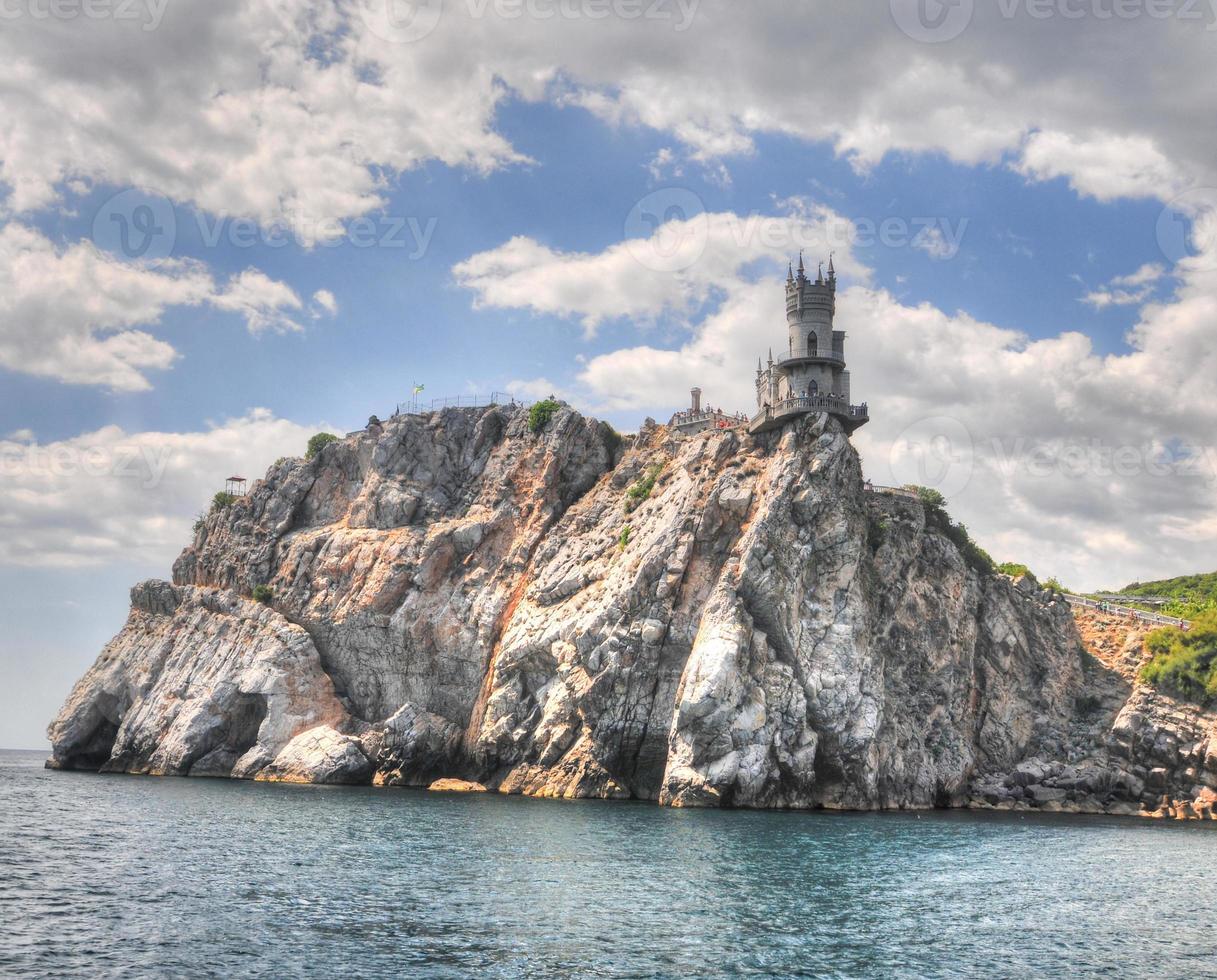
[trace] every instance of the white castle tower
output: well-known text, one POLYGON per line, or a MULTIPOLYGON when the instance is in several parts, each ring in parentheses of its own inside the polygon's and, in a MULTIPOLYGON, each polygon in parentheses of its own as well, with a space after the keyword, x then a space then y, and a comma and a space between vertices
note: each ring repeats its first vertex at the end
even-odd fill
POLYGON ((775 359, 771 348, 767 367, 758 362, 756 381, 758 412, 749 423, 749 431, 756 433, 776 428, 796 417, 813 412, 825 412, 838 417, 848 434, 869 420, 867 405, 850 405, 850 378, 844 355, 845 332, 834 329, 836 278, 831 256, 825 278, 822 265, 814 282, 806 277, 801 253, 797 270, 789 269, 786 290, 788 345, 775 359))

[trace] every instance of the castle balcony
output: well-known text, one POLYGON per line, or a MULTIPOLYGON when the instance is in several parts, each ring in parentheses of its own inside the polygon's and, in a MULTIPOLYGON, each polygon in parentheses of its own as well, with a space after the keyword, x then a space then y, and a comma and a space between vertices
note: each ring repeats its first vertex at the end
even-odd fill
POLYGON ((845 360, 843 352, 834 350, 830 347, 823 346, 816 348, 811 348, 805 347, 791 347, 787 352, 781 352, 776 362, 776 366, 783 370, 812 362, 828 362, 844 366, 845 360))
POLYGON ((849 434, 869 420, 868 407, 866 403, 856 406, 850 405, 842 398, 831 395, 808 396, 787 398, 773 406, 765 407, 749 421, 749 432, 755 434, 775 429, 798 416, 818 412, 825 412, 839 419, 849 434))

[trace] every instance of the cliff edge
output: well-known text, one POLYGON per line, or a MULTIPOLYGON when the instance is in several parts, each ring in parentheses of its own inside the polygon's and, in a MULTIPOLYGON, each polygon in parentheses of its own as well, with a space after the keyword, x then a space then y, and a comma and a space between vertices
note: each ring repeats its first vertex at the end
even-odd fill
POLYGON ((313 460, 280 460, 245 498, 206 519, 174 566, 174 581, 136 585, 129 621, 76 686, 50 729, 53 767, 280 780, 425 786, 442 777, 537 796, 642 798, 672 805, 858 808, 985 806, 1149 813, 1159 796, 1196 801, 1188 815, 1206 815, 1202 793, 1217 785, 1217 741, 1211 716, 1193 712, 1173 745, 1144 742, 1175 711, 1086 649, 1067 605, 1038 587, 971 567, 924 506, 914 500, 864 492, 856 453, 835 419, 812 415, 781 431, 751 437, 737 429, 683 438, 652 424, 624 443, 609 427, 564 408, 534 434, 525 409, 501 406, 400 417, 326 447, 313 460), (257 585, 271 589, 269 604, 249 598, 257 585))

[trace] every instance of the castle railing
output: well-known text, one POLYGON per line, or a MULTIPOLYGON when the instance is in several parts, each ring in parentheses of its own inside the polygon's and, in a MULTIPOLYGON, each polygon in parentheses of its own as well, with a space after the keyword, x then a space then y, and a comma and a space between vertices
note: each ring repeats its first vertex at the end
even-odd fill
POLYGON ((866 403, 856 406, 850 405, 842 398, 829 395, 812 395, 785 399, 772 406, 763 407, 750 421, 750 430, 754 432, 767 430, 788 417, 811 412, 824 412, 846 418, 861 424, 869 419, 868 407, 866 403))
POLYGON ((817 359, 834 361, 843 365, 845 360, 843 352, 826 347, 791 346, 779 358, 777 363, 781 365, 791 361, 809 359, 817 359))
POLYGON ((1132 617, 1142 621, 1158 625, 1173 626, 1188 632, 1191 628, 1191 622, 1177 617, 1170 617, 1130 607, 1070 594, 1063 594, 1063 597, 1069 604, 1132 617))
POLYGON ((855 419, 869 419, 867 403, 857 406, 850 405, 842 398, 831 395, 811 395, 805 396, 790 397, 780 401, 773 407, 773 417, 778 418, 788 414, 801 413, 810 411, 823 412, 840 415, 855 419))

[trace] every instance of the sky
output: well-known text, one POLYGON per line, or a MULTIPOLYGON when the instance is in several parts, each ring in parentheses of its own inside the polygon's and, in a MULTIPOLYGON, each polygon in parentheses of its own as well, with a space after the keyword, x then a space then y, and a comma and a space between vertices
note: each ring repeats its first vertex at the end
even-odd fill
POLYGON ((715 407, 753 411, 755 360, 785 339, 782 279, 801 249, 811 268, 832 255, 840 277, 837 326, 846 330, 854 399, 869 403, 871 422, 854 436, 867 477, 879 484, 931 483, 986 550, 1085 590, 1217 568, 1217 0, 880 0, 874 3, 689 0, 3 0, 0 24, 0 747, 36 747, 71 685, 124 623, 132 583, 168 574, 197 514, 232 472, 255 478, 318 431, 347 432, 409 400, 508 393, 525 400, 553 394, 627 432, 685 406, 694 384, 715 407))

